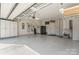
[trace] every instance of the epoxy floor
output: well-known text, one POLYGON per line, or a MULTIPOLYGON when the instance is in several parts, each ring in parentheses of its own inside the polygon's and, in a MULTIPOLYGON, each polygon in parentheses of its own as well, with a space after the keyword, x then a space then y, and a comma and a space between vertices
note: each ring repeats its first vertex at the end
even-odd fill
POLYGON ((0 55, 79 55, 79 41, 75 41, 70 39, 61 38, 54 36, 40 35, 27 35, 23 36, 17 37, 12 38, 0 39, 0 55))

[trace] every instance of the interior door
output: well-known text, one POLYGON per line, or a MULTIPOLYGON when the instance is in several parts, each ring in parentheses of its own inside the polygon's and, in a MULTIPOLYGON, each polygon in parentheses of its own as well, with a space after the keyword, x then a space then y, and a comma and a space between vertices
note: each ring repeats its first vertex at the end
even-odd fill
POLYGON ((46 26, 41 26, 41 34, 46 34, 46 26))

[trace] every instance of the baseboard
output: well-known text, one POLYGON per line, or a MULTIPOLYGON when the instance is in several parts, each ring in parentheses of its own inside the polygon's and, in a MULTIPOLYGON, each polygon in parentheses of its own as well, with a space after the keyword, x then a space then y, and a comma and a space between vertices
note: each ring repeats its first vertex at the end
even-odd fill
POLYGON ((62 38, 63 38, 63 36, 57 35, 55 36, 62 38))
POLYGON ((14 38, 19 36, 12 36, 10 37, 4 37, 0 38, 1 39, 3 39, 14 38))
POLYGON ((57 36, 54 34, 46 34, 49 36, 57 36))

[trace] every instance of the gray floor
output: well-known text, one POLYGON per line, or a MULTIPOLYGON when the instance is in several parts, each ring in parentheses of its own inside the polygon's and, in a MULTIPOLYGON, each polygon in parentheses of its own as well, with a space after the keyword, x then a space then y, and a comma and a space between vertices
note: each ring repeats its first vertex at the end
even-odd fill
POLYGON ((0 54, 3 55, 1 54, 6 55, 40 55, 38 54, 43 55, 78 55, 79 53, 79 41, 74 41, 70 39, 58 38, 60 37, 53 36, 49 36, 41 35, 43 36, 39 35, 25 35, 27 36, 22 36, 13 38, 1 39, 0 40, 0 54))

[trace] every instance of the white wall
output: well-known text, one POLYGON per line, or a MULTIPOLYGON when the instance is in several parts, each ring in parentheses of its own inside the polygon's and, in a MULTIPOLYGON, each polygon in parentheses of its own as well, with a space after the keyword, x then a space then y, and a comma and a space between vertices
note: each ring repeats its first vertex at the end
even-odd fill
MULTIPOLYGON (((55 24, 55 28, 56 32, 55 30, 56 35, 61 36, 62 36, 63 28, 63 23, 62 16, 59 10, 61 8, 59 3, 54 3, 56 4, 52 4, 42 9, 37 11, 36 16, 36 17, 41 18, 39 19, 43 22, 42 23, 41 25, 45 25, 45 21, 55 20, 56 21, 55 24), (60 21, 59 22, 59 20, 60 20, 60 21)), ((51 25, 52 30, 53 28, 51 23, 51 25)), ((51 31, 53 32, 53 30, 51 31)), ((52 33, 52 34, 53 34, 54 33, 52 33)))
MULTIPOLYGON (((41 25, 40 26, 42 25, 45 25, 45 21, 47 21, 47 20, 56 20, 55 25, 56 28, 55 29, 56 31, 55 32, 56 32, 56 35, 62 35, 62 28, 63 28, 63 25, 62 24, 61 14, 59 10, 61 6, 60 5, 59 3, 52 4, 44 8, 39 10, 36 13, 36 15, 35 16, 41 20, 41 25), (60 27, 59 27, 59 20, 61 21, 60 23, 60 27)), ((27 32, 26 30, 28 30, 26 29, 26 30, 19 30, 19 34, 26 34, 27 32)), ((27 20, 30 20, 26 18, 26 16, 22 19, 22 22, 27 22, 27 20), (24 20, 26 20, 24 21, 24 20)), ((34 20, 32 19, 33 21, 31 23, 35 24, 36 25, 39 24, 39 22, 34 22, 34 20), (36 24, 36 23, 38 23, 36 24)), ((37 32, 39 32, 39 30, 37 32)), ((20 27, 19 27, 21 29, 20 27)), ((20 25, 21 26, 21 25, 20 25)), ((27 25, 26 25, 27 26, 27 25)), ((37 26, 36 26, 37 27, 37 26)), ((52 27, 52 26, 51 26, 52 27)))
POLYGON ((73 30, 71 36, 72 36, 72 40, 79 40, 79 15, 74 15, 70 16, 66 16, 64 19, 63 31, 64 30, 63 32, 65 32, 65 29, 69 29, 69 20, 72 20, 73 24, 73 30))
MULTIPOLYGON (((60 4, 56 3, 58 4, 52 4, 44 8, 37 11, 35 16, 39 18, 41 21, 41 25, 45 25, 45 21, 50 20, 55 20, 56 21, 55 24, 55 31, 56 35, 57 35, 60 36, 58 35, 62 36, 64 31, 64 28, 68 28, 69 30, 69 19, 70 21, 71 17, 65 19, 61 18, 63 17, 60 12, 59 9, 61 9, 61 8, 60 4), (65 24, 64 21, 63 20, 65 20, 65 24)), ((27 24, 26 23, 28 22, 26 21, 30 19, 22 19, 22 21, 20 21, 19 27, 20 25, 19 30, 19 34, 21 35, 25 34, 29 34, 27 31, 27 24), (23 31, 21 28, 21 24, 23 22, 26 24, 26 27, 23 31)), ((33 21, 31 23, 36 25, 36 24, 32 18, 33 21)), ((51 23, 51 25, 52 30, 53 28, 51 23)), ((37 21, 37 23, 38 23, 38 22, 37 21)), ((53 30, 52 31, 53 33, 53 30)), ((38 30, 38 32, 39 32, 39 31, 38 30)))
POLYGON ((0 38, 1 36, 1 18, 0 20, 0 38))
POLYGON ((28 26, 28 25, 29 24, 31 29, 34 30, 33 25, 36 29, 38 34, 39 33, 40 33, 41 20, 40 19, 38 20, 34 19, 30 17, 31 18, 27 17, 24 17, 26 18, 22 18, 18 19, 18 24, 19 30, 18 28, 19 32, 18 30, 18 35, 23 35, 30 34, 34 34, 34 32, 29 29, 28 26), (25 29, 22 29, 22 23, 25 23, 25 29), (27 23, 28 23, 28 24, 27 24, 27 23))
POLYGON ((17 36, 17 22, 9 21, 5 20, 1 20, 1 27, 0 25, 1 29, 0 27, 1 33, 1 38, 9 37, 16 36, 17 36))
POLYGON ((69 21, 74 19, 70 16, 66 16, 66 18, 65 16, 63 20, 64 24, 63 28, 65 29, 69 29, 69 21))
POLYGON ((73 19, 73 40, 79 40, 79 14, 77 17, 76 15, 73 19))
POLYGON ((55 23, 51 23, 51 22, 46 26, 47 32, 47 34, 50 35, 56 35, 55 27, 55 23))
MULTIPOLYGON (((62 36, 63 35, 63 19, 59 17, 57 17, 56 19, 52 18, 51 19, 50 18, 47 18, 47 19, 41 19, 41 21, 42 22, 41 25, 44 25, 45 26, 45 21, 55 20, 55 24, 54 23, 55 31, 54 32, 57 36, 62 36)), ((48 28, 53 29, 51 31, 48 31, 51 32, 51 34, 53 34, 53 30, 54 30, 53 25, 52 24, 50 24, 50 27, 48 28), (51 31, 52 31, 52 32, 51 31)))
POLYGON ((29 19, 25 18, 27 19, 22 19, 18 20, 18 35, 24 35, 29 34, 33 34, 33 31, 29 30, 28 27, 27 23, 29 23, 29 19), (26 24, 25 25, 25 29, 22 29, 22 23, 26 24))
POLYGON ((56 30, 55 28, 56 32, 56 35, 59 36, 59 20, 56 20, 55 24, 56 30))

